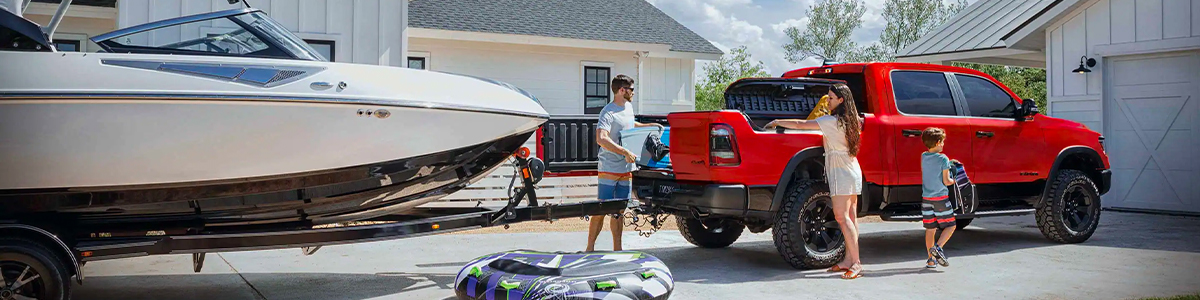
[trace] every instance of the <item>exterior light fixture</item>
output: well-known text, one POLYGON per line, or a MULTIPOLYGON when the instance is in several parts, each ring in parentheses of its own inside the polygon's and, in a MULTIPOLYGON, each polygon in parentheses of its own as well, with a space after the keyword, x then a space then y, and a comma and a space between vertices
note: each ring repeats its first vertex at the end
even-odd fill
POLYGON ((1086 56, 1081 56, 1080 63, 1079 67, 1071 72, 1081 74, 1090 73, 1091 71, 1090 67, 1094 67, 1096 64, 1096 60, 1091 58, 1087 58, 1086 56))

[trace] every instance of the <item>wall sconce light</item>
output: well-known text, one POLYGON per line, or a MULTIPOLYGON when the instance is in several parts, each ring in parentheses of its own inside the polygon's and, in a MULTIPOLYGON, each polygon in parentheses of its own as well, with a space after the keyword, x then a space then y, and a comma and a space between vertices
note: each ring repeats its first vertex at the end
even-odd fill
POLYGON ((1081 56, 1080 64, 1078 68, 1075 69, 1071 72, 1081 74, 1090 73, 1091 71, 1090 67, 1094 67, 1096 64, 1096 60, 1091 58, 1087 58, 1086 56, 1081 56))

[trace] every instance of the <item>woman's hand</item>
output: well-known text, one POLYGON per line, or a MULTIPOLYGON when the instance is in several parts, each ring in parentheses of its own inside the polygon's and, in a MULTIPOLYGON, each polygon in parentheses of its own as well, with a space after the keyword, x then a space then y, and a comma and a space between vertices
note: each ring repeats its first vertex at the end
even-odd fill
POLYGON ((777 121, 772 121, 770 122, 764 126, 764 129, 769 130, 776 129, 774 128, 779 126, 778 125, 776 122, 777 121))

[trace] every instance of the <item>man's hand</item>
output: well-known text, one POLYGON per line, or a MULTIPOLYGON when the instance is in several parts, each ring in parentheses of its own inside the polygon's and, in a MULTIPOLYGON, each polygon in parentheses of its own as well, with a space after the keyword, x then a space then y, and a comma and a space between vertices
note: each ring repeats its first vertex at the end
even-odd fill
POLYGON ((626 150, 624 154, 626 162, 628 163, 632 163, 636 162, 637 158, 635 154, 628 150, 626 150))
POLYGON ((660 131, 664 129, 665 127, 664 125, 657 123, 651 123, 648 125, 652 126, 657 127, 660 131))

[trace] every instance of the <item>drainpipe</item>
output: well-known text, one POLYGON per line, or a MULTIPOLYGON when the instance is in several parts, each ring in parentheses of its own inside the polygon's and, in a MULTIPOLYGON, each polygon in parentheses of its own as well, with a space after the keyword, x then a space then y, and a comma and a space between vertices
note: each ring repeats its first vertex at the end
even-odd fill
MULTIPOLYGON (((641 82, 645 82, 645 78, 642 71, 643 69, 643 58, 648 55, 648 51, 638 51, 634 53, 637 60, 637 81, 641 82)), ((644 114, 643 105, 643 98, 642 96, 645 92, 641 93, 635 93, 636 101, 637 105, 636 106, 635 114, 644 114)), ((642 85, 643 88, 649 85, 642 85)), ((641 89, 644 91, 649 91, 646 89, 641 89)))

